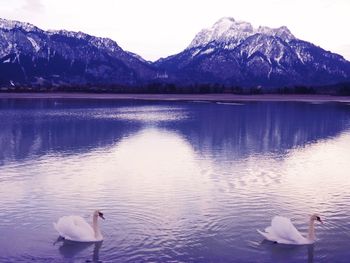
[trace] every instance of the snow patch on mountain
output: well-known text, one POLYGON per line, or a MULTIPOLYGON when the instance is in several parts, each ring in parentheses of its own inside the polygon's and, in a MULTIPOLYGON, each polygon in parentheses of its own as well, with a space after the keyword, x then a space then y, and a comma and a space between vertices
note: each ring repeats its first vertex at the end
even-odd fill
POLYGON ((10 63, 11 62, 11 58, 8 58, 1 63, 10 63))
POLYGON ((31 43, 36 52, 38 52, 40 49, 40 45, 31 37, 27 36, 27 38, 31 43))
POLYGON ((213 48, 209 48, 205 50, 200 53, 201 55, 208 54, 209 54, 215 51, 215 49, 213 48))

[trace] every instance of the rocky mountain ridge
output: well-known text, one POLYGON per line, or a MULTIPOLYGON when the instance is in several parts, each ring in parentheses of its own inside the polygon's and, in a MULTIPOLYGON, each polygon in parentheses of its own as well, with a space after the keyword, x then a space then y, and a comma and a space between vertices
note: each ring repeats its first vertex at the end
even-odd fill
POLYGON ((215 84, 227 86, 252 87, 285 87, 300 85, 315 86, 332 84, 350 81, 350 62, 345 60, 342 56, 327 51, 311 43, 296 38, 287 27, 272 28, 266 27, 254 28, 250 23, 226 17, 219 20, 210 28, 201 30, 194 38, 186 49, 179 53, 159 60, 155 62, 148 62, 138 55, 124 50, 112 39, 96 37, 80 32, 74 32, 63 30, 54 30, 45 31, 29 23, 0 19, 0 86, 56 87, 63 86, 122 86, 126 87, 143 86, 154 83, 179 86, 215 84))

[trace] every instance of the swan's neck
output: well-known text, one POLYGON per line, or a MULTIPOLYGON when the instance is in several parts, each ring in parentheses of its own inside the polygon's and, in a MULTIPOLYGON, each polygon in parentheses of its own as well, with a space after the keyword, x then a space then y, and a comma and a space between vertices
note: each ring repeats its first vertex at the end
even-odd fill
POLYGON ((314 220, 310 219, 309 223, 308 238, 310 241, 314 241, 315 239, 315 233, 314 220))
POLYGON ((98 218, 97 216, 93 216, 93 221, 92 225, 94 233, 95 238, 98 239, 100 236, 101 238, 101 234, 98 224, 98 218))

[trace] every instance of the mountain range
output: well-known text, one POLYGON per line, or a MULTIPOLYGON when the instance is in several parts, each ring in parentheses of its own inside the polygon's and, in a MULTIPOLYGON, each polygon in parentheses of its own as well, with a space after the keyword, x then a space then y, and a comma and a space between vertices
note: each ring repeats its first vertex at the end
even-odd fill
POLYGON ((325 50, 311 43, 296 38, 287 27, 274 28, 264 27, 254 28, 249 22, 237 21, 230 17, 226 17, 219 20, 210 28, 200 31, 185 50, 177 54, 151 62, 145 60, 140 56, 122 49, 116 42, 110 39, 97 37, 80 32, 73 32, 64 30, 54 31, 45 31, 29 23, 0 19, 0 87, 31 87, 90 86, 116 86, 131 87, 149 85, 153 83, 168 84, 173 84, 180 87, 191 85, 217 84, 227 86, 250 87, 286 87, 300 85, 314 86, 329 85, 350 81, 350 63, 341 56, 325 50))

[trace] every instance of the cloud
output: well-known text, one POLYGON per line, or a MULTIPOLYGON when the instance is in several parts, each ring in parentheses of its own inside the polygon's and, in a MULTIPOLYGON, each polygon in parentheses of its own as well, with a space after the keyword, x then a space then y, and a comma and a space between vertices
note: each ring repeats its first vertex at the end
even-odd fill
POLYGON ((34 13, 43 12, 45 8, 41 1, 42 0, 25 0, 25 1, 22 7, 20 8, 24 11, 30 12, 34 13))

